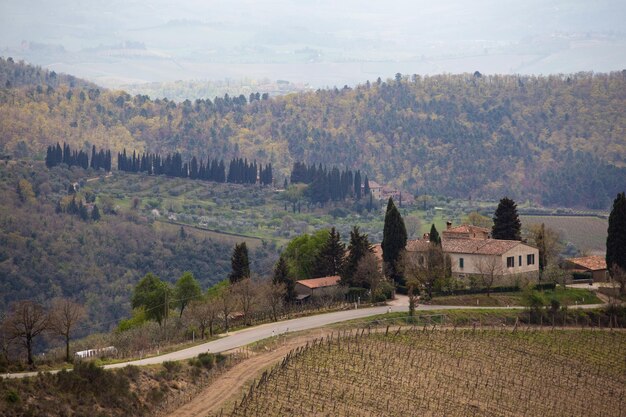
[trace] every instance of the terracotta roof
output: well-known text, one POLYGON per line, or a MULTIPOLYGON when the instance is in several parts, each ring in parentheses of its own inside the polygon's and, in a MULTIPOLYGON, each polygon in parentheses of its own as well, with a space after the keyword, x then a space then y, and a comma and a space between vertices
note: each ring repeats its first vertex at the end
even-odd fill
POLYGON ((593 270, 591 271, 600 270, 606 270, 607 268, 606 261, 605 257, 601 256, 586 256, 588 257, 571 258, 566 260, 569 262, 577 266, 580 266, 588 270, 593 270))
MULTIPOLYGON (((475 239, 442 239, 442 247, 444 252, 451 253, 477 254, 494 255, 501 255, 518 245, 525 244, 520 241, 489 239, 481 240, 475 239)), ((429 241, 421 240, 411 240, 407 242, 407 251, 425 252, 428 249, 429 241)))
POLYGON ((443 233, 449 232, 450 233, 473 233, 477 232, 484 233, 489 233, 492 231, 489 229, 472 225, 463 224, 461 225, 444 230, 443 233))
POLYGON ((368 181, 370 189, 377 188, 381 188, 382 186, 376 182, 371 180, 368 181))
POLYGON ((325 287, 338 285, 340 280, 340 276, 327 276, 329 277, 315 278, 313 279, 299 280, 295 282, 300 284, 312 289, 321 288, 325 287))

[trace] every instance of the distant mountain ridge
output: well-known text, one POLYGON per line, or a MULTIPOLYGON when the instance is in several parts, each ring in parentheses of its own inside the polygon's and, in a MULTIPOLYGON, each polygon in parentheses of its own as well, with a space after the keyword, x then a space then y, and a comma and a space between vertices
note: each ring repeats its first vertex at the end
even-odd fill
MULTIPOLYGON (((490 199, 507 195, 516 199, 530 199, 540 204, 576 207, 606 208, 617 192, 626 189, 626 71, 603 74, 583 73, 542 77, 468 74, 420 77, 397 74, 395 79, 370 81, 353 88, 321 90, 267 99, 255 95, 177 102, 74 84, 61 83, 51 89, 41 87, 41 77, 16 77, 14 67, 13 84, 0 88, 0 150, 19 156, 42 156, 47 146, 58 141, 89 149, 93 145, 118 152, 124 149, 155 152, 181 152, 184 157, 246 158, 275 166, 275 178, 282 183, 295 160, 364 169, 377 181, 400 187, 412 193, 432 193, 458 198, 490 199)), ((23 75, 32 71, 30 66, 12 63, 23 75)), ((4 60, 0 66, 4 73, 9 66, 4 60)))

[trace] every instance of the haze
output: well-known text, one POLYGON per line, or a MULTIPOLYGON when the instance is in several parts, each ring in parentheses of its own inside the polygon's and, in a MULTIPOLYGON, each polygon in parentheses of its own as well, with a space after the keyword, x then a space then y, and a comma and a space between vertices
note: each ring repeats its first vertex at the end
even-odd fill
POLYGON ((529 0, 521 1, 475 0, 422 1, 402 0, 391 2, 318 0, 314 1, 279 0, 260 2, 243 0, 213 1, 184 0, 180 1, 4 1, 0 5, 0 54, 85 78, 107 87, 141 83, 181 80, 228 80, 253 79, 286 80, 318 87, 351 85, 380 77, 393 77, 394 73, 413 74, 455 73, 464 72, 541 74, 586 71, 606 72, 626 68, 626 3, 618 1, 529 0))

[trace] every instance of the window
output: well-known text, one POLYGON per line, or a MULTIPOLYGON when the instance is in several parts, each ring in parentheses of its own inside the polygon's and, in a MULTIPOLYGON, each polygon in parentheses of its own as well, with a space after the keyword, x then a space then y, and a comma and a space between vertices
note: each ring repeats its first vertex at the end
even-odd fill
POLYGON ((535 255, 533 254, 528 254, 527 257, 527 265, 534 265, 535 263, 535 255))
POLYGON ((462 269, 464 268, 464 258, 459 258, 459 268, 462 269))
POLYGON ((514 266, 514 260, 515 260, 513 256, 509 257, 507 257, 507 268, 513 268, 514 266))
POLYGON ((522 257, 523 256, 519 255, 518 260, 518 266, 521 267, 522 265, 522 257))

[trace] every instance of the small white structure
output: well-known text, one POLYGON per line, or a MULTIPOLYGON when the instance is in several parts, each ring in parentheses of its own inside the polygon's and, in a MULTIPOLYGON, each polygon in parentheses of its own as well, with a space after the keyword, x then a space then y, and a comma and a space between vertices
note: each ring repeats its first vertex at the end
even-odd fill
POLYGON ((77 358, 82 359, 109 356, 115 356, 117 353, 117 349, 113 346, 110 346, 102 348, 92 349, 81 351, 76 352, 75 355, 77 358))

